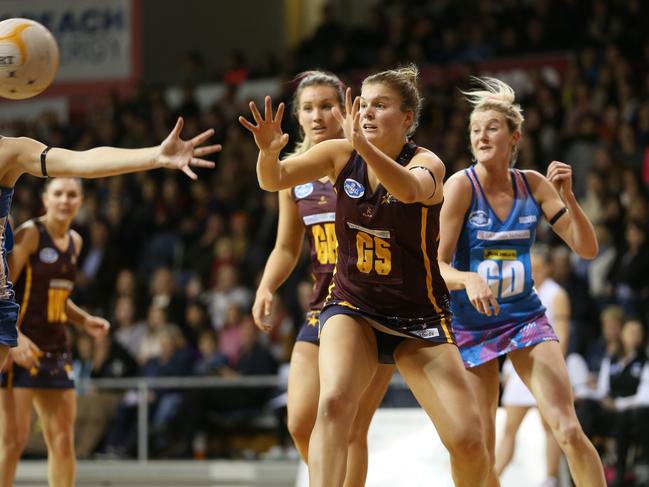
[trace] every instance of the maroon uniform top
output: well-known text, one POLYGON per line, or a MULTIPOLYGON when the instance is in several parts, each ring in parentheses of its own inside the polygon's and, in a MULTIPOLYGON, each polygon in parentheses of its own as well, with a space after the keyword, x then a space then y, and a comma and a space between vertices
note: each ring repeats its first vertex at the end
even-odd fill
MULTIPOLYGON (((333 281, 327 303, 349 305, 375 315, 409 318, 426 318, 441 325, 448 336, 450 328, 449 293, 445 283, 440 274, 437 259, 440 203, 429 207, 419 203, 407 204, 400 202, 380 184, 372 194, 368 180, 366 162, 354 151, 349 161, 338 176, 335 186, 337 192, 336 221, 336 233, 338 240, 338 257, 333 281)), ((414 143, 406 143, 397 159, 398 163, 405 167, 415 154, 417 147, 414 143)))
POLYGON ((66 303, 74 285, 76 274, 77 257, 72 233, 69 232, 69 247, 63 251, 57 248, 45 227, 39 220, 33 220, 39 232, 39 244, 36 252, 30 256, 22 273, 16 284, 16 300, 21 306, 18 323, 21 332, 31 339, 42 351, 49 352, 65 352, 69 350, 69 340, 67 326, 66 303))
POLYGON ((307 237, 309 242, 312 267, 312 271, 314 275, 314 287, 310 307, 311 311, 319 311, 324 303, 332 277, 337 255, 337 243, 335 229, 336 194, 331 183, 317 180, 312 182, 296 186, 291 191, 291 196, 297 205, 299 214, 305 227, 307 237))

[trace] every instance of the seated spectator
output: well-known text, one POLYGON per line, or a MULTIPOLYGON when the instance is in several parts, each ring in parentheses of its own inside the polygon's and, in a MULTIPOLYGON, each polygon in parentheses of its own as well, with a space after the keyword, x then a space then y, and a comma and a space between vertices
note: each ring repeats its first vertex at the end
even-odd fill
POLYGON ((132 357, 137 357, 141 347, 143 339, 147 334, 147 327, 146 322, 140 321, 136 321, 137 317, 136 312, 136 303, 132 296, 124 295, 117 298, 114 311, 113 330, 114 340, 127 350, 132 357))
MULTIPOLYGON (((174 325, 162 325, 156 334, 159 342, 159 353, 155 356, 151 356, 140 368, 140 375, 146 377, 179 377, 191 375, 195 358, 193 353, 186 347, 181 331, 174 325)), ((166 449, 170 444, 169 436, 171 432, 173 422, 177 419, 183 400, 183 393, 173 389, 152 389, 149 395, 148 402, 153 451, 158 453, 166 449)), ((119 457, 130 456, 134 455, 137 442, 137 416, 138 398, 137 391, 132 390, 126 393, 120 404, 108 430, 106 442, 106 452, 119 457)))
POLYGON ((617 352, 603 358, 598 380, 597 399, 582 401, 577 410, 582 426, 589 437, 598 436, 609 436, 614 438, 616 447, 615 478, 615 486, 625 486, 629 450, 631 445, 641 446, 645 462, 649 459, 649 364, 644 349, 645 328, 641 321, 631 320, 624 324, 620 338, 620 346, 617 352))
POLYGON ((228 309, 233 305, 237 306, 241 309, 247 309, 251 304, 252 294, 250 290, 239 284, 238 274, 237 270, 233 265, 222 265, 218 271, 216 285, 207 292, 203 294, 203 298, 208 307, 209 314, 214 328, 218 330, 224 326, 228 309))
POLYGON ((169 324, 167 317, 167 311, 165 307, 157 304, 150 304, 146 322, 146 331, 136 355, 136 359, 141 366, 146 363, 151 359, 160 355, 161 350, 161 346, 159 338, 159 333, 164 326, 169 324))
POLYGON ((211 329, 207 329, 201 332, 198 341, 198 347, 200 355, 195 364, 194 369, 194 373, 199 376, 216 375, 222 375, 228 368, 228 358, 218 350, 218 342, 216 333, 211 329))
POLYGON ((638 221, 632 220, 627 223, 625 232, 626 244, 626 250, 618 256, 610 276, 614 287, 614 296, 627 313, 639 315, 645 317, 648 310, 646 302, 649 297, 649 259, 649 241, 645 224, 638 221))
POLYGON ((221 353, 226 356, 230 367, 236 367, 239 360, 242 344, 241 319, 242 321, 241 311, 239 307, 235 305, 231 305, 227 309, 223 326, 218 332, 218 348, 221 353))
POLYGON ((617 354, 620 346, 620 336, 625 317, 624 311, 620 306, 614 305, 610 305, 603 310, 600 314, 601 328, 601 335, 597 341, 591 343, 587 350, 585 358, 588 365, 589 370, 595 374, 599 373, 600 368, 603 361, 606 356, 612 356, 617 354))
POLYGON ((188 345, 195 349, 198 349, 201 335, 206 331, 214 332, 209 321, 206 307, 198 300, 188 301, 185 311, 184 323, 181 329, 188 343, 188 345))

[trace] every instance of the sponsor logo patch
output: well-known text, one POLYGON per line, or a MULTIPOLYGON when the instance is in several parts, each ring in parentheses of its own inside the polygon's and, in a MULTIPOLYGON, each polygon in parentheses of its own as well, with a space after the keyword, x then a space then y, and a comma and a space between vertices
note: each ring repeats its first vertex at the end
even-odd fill
POLYGON ((440 334, 438 329, 436 328, 430 328, 428 329, 411 331, 411 333, 425 339, 428 338, 434 338, 439 336, 440 334))
POLYGON ((485 227, 491 225, 491 219, 486 212, 481 210, 477 210, 470 214, 468 219, 470 223, 474 226, 479 227, 485 227))
POLYGON ((314 191, 314 187, 313 183, 307 183, 305 184, 299 185, 294 188, 294 192, 296 199, 300 199, 304 198, 308 196, 314 191))
POLYGON ((537 216, 535 215, 529 215, 527 216, 523 216, 519 217, 519 223, 523 224, 536 223, 537 221, 537 216))
POLYGON ((353 179, 349 178, 344 181, 344 191, 350 198, 357 199, 363 196, 365 188, 362 184, 353 179))
POLYGON ((49 247, 44 247, 39 253, 39 258, 43 263, 51 264, 57 261, 59 256, 58 252, 54 249, 49 247))
POLYGON ((494 260, 515 260, 517 257, 517 251, 510 249, 486 249, 484 252, 484 258, 494 260))

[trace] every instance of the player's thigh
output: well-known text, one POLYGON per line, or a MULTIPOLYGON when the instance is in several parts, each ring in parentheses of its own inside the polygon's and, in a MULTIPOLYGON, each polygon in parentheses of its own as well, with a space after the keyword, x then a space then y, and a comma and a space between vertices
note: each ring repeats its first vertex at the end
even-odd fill
POLYGON ((395 355, 397 367, 420 404, 432 420, 444 444, 461 438, 465 440, 472 436, 480 437, 480 429, 474 426, 480 423, 480 417, 475 396, 469 385, 468 378, 457 347, 449 344, 430 345, 420 340, 409 339, 404 341, 397 349, 395 355))
POLYGON ((361 317, 339 314, 331 317, 325 323, 320 335, 319 366, 321 400, 323 395, 336 395, 349 400, 358 401, 372 378, 378 365, 376 341, 373 331, 368 323, 361 317))
POLYGON ((314 343, 299 341, 295 343, 291 357, 289 372, 288 391, 288 405, 289 423, 295 423, 310 422, 311 426, 315 420, 319 395, 319 374, 318 357, 319 347, 314 343))
POLYGON ((76 417, 77 406, 76 399, 76 393, 74 389, 38 389, 34 396, 34 404, 42 424, 44 432, 47 438, 53 434, 70 434, 73 430, 76 417))

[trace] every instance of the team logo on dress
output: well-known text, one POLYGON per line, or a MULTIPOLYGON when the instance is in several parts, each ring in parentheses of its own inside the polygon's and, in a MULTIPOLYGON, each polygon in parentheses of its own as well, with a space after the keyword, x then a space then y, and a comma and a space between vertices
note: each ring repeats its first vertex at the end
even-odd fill
POLYGON ((471 213, 468 218, 470 223, 474 226, 479 227, 483 227, 491 225, 491 220, 486 212, 481 210, 478 210, 471 213))
POLYGON ((320 205, 322 205, 327 204, 328 200, 327 199, 324 195, 321 195, 319 200, 318 203, 320 205))
POLYGON ((44 247, 39 253, 39 258, 43 263, 51 264, 57 261, 59 256, 58 252, 54 249, 49 247, 44 247))
POLYGON ((351 198, 357 199, 363 196, 365 190, 364 186, 355 180, 350 178, 347 178, 344 183, 344 189, 346 194, 351 198))
POLYGON ((368 206, 369 207, 364 208, 363 212, 362 210, 362 215, 367 218, 371 218, 375 215, 374 214, 373 208, 368 206))
POLYGON ((523 216, 519 217, 519 223, 522 224, 527 224, 536 223, 537 219, 536 215, 529 215, 527 216, 523 216))
POLYGON ((398 201, 392 194, 388 192, 388 193, 384 195, 381 199, 381 204, 383 204, 387 205, 398 201))
POLYGON ((305 184, 299 185, 294 188, 294 192, 296 199, 300 199, 304 198, 308 196, 314 191, 314 187, 313 183, 307 183, 305 184))
POLYGON ((417 330, 412 331, 410 332, 420 337, 425 339, 438 337, 440 334, 439 330, 436 328, 427 328, 429 329, 417 330))

